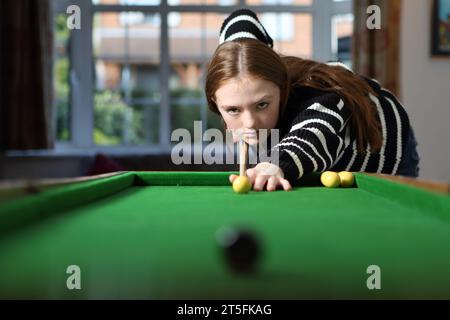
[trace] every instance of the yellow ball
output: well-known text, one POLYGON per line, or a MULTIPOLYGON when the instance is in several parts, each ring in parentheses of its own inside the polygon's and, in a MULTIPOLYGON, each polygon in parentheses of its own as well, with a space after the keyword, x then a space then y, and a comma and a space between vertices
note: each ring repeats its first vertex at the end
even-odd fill
POLYGON ((245 176, 238 176, 234 181, 232 187, 233 185, 233 190, 237 193, 243 194, 246 193, 251 190, 251 184, 249 179, 245 176))
POLYGON ((354 176, 351 172, 343 171, 338 173, 339 176, 341 181, 341 186, 345 188, 348 188, 353 186, 354 182, 354 176))
POLYGON ((328 171, 321 173, 321 181, 323 185, 329 188, 335 188, 339 187, 341 182, 340 179, 339 175, 335 172, 328 171))

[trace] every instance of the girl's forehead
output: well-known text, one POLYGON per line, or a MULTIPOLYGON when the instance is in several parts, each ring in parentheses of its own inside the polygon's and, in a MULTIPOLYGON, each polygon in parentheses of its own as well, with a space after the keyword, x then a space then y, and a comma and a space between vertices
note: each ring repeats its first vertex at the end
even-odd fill
POLYGON ((276 84, 270 81, 265 80, 261 78, 252 76, 246 76, 243 76, 232 78, 222 83, 217 92, 218 94, 221 90, 223 92, 248 90, 253 91, 259 91, 276 90, 277 88, 276 84))
POLYGON ((222 84, 222 86, 227 85, 244 85, 249 83, 253 83, 261 81, 262 79, 258 77, 246 74, 244 74, 225 80, 222 84))

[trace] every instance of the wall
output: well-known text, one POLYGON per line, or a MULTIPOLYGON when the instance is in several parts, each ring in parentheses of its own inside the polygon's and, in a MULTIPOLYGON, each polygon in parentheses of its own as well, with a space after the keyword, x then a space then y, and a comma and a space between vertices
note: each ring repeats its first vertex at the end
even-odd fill
POLYGON ((93 155, 77 156, 28 156, 24 157, 18 156, 11 156, 5 157, 0 154, 0 185, 3 180, 30 180, 46 178, 66 178, 84 176, 90 174, 100 174, 118 170, 133 171, 236 171, 240 168, 236 165, 219 164, 211 165, 195 165, 192 158, 191 164, 185 164, 175 165, 171 160, 171 155, 135 155, 129 156, 125 155, 119 156, 97 157, 93 155), (114 161, 114 166, 109 162, 114 161))
POLYGON ((404 0, 402 16, 401 64, 402 100, 411 117, 411 120, 415 130, 419 145, 419 152, 422 158, 420 178, 428 179, 446 182, 450 182, 450 58, 431 58, 430 54, 431 6, 431 0, 404 0))
POLYGON ((35 157, 29 156, 24 157, 16 156, 11 156, 5 157, 0 155, 0 180, 12 180, 16 179, 21 180, 31 180, 45 178, 61 178, 76 177, 86 175, 94 161, 93 156, 77 157, 56 156, 52 157, 48 156, 35 157))

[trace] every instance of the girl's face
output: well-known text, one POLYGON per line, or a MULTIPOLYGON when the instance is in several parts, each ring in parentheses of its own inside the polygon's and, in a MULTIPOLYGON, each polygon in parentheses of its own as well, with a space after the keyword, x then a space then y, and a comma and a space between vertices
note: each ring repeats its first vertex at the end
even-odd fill
POLYGON ((245 75, 245 76, 231 79, 223 84, 215 93, 215 101, 219 111, 225 122, 228 129, 232 130, 235 142, 241 137, 245 139, 250 144, 257 144, 259 129, 274 129, 277 123, 278 119, 280 104, 280 89, 272 82, 255 77, 245 75))

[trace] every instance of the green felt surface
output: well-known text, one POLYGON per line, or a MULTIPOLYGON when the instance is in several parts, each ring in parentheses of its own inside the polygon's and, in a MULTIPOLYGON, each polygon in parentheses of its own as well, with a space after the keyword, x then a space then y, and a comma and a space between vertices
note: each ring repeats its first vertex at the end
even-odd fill
POLYGON ((0 223, 5 226, 0 233, 0 297, 55 298, 366 298, 450 298, 450 198, 369 176, 357 175, 357 189, 326 189, 317 184, 317 175, 305 180, 304 186, 289 192, 234 194, 228 182, 228 173, 138 173, 129 172, 114 177, 57 188, 3 205, 0 209, 0 223), (244 226, 259 234, 264 252, 258 273, 251 276, 241 276, 230 273, 214 238, 217 230, 230 225, 244 226), (371 264, 381 267, 383 289, 374 291, 366 289, 367 269, 371 264), (66 268, 70 265, 80 265, 82 290, 69 291, 66 287, 66 268))

